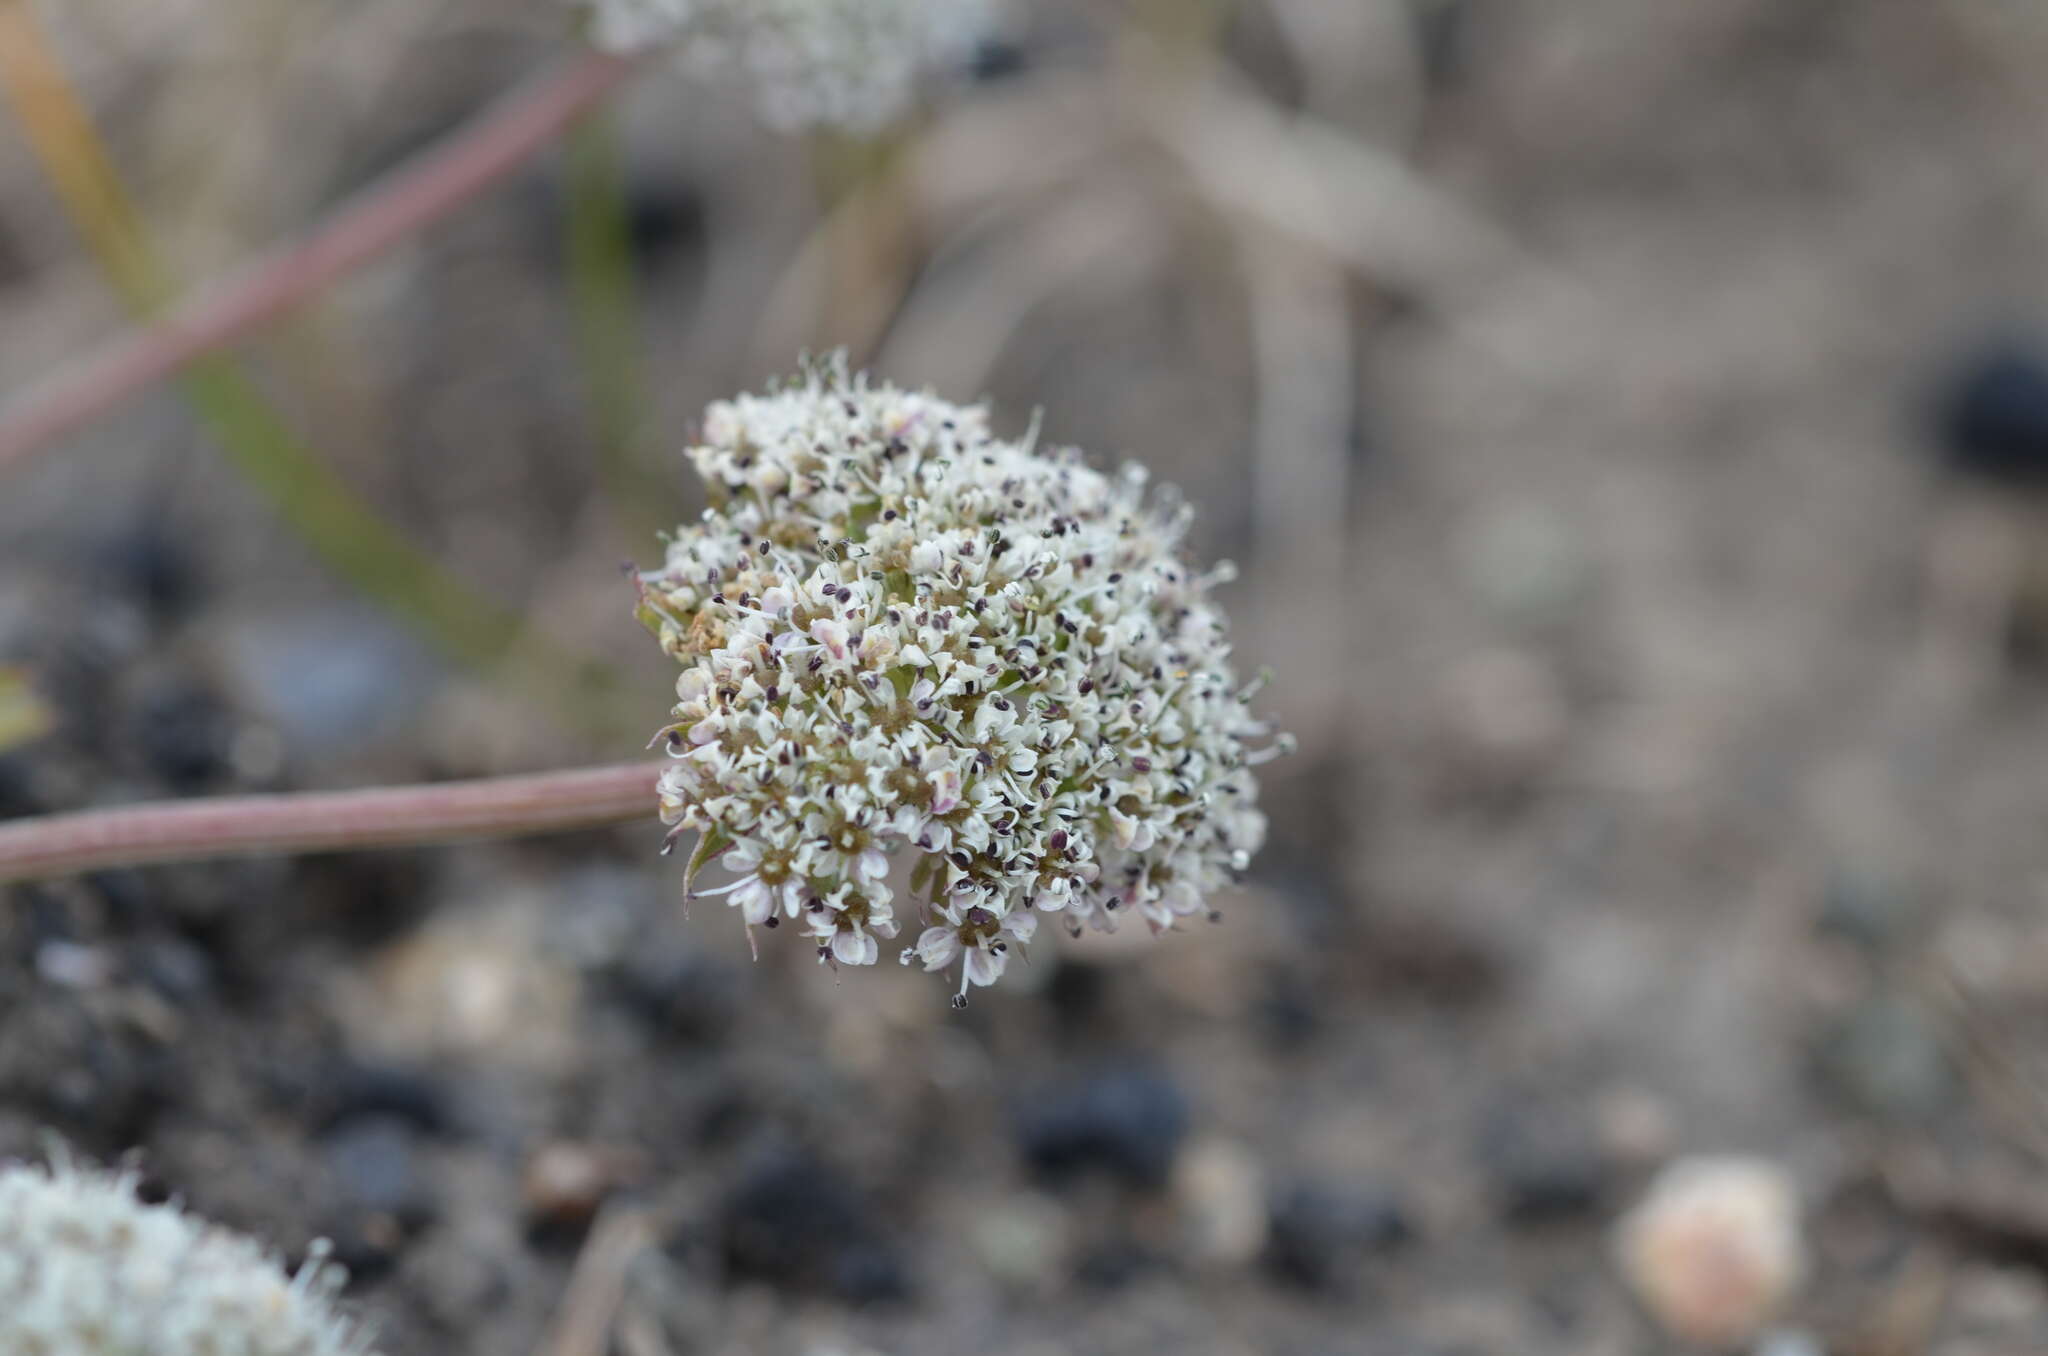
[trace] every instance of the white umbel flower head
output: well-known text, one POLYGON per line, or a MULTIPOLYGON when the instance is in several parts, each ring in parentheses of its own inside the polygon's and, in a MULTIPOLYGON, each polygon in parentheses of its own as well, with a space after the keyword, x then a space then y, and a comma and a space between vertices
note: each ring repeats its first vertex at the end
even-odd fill
POLYGON ((24 1165, 0 1166, 0 1352, 82 1356, 370 1356, 366 1337, 337 1314, 332 1297, 344 1278, 339 1268, 316 1259, 291 1276, 261 1244, 165 1205, 145 1205, 135 1198, 133 1177, 87 1171, 62 1164, 50 1171, 24 1165))
POLYGON ((904 112, 926 71, 962 65, 993 25, 992 0, 582 0, 591 8, 593 36, 602 47, 626 53, 673 43, 689 67, 703 73, 734 72, 753 86, 763 118, 779 128, 828 126, 870 133, 904 112))
POLYGON ((814 366, 783 389, 713 404, 690 456, 714 505, 670 540, 664 566, 640 576, 640 616, 681 666, 673 723, 657 736, 675 760, 660 782, 663 819, 700 835, 696 863, 718 858, 738 879, 720 889, 752 928, 800 919, 825 962, 871 964, 900 928, 890 862, 908 863, 909 909, 922 917, 901 959, 960 972, 960 991, 994 982, 1048 913, 1076 932, 1136 916, 1157 933, 1206 908, 1207 895, 1246 867, 1265 834, 1250 768, 1279 748, 1231 673, 1224 618, 1210 595, 1225 571, 1198 571, 1181 554, 1190 512, 1169 494, 1148 494, 1142 468, 1105 476, 1070 449, 1050 452, 991 434, 985 411, 849 376, 842 359, 814 366))

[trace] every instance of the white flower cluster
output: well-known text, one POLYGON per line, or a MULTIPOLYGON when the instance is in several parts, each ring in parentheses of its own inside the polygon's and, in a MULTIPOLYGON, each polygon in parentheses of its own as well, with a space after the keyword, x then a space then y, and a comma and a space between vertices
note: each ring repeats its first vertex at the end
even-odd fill
POLYGON ((593 12, 593 36, 604 48, 628 52, 674 41, 690 67, 708 73, 735 71, 754 87, 763 118, 778 127, 833 126, 856 132, 870 132, 896 118, 909 104, 924 71, 963 65, 994 22, 990 0, 586 0, 593 12))
POLYGON ((367 1339, 338 1315, 331 1300, 343 1277, 338 1267, 315 1260, 290 1277, 259 1243, 163 1205, 144 1205, 135 1198, 133 1179, 60 1165, 53 1172, 18 1164, 0 1169, 0 1352, 77 1356, 368 1356, 367 1339))
POLYGON ((739 879, 723 888, 750 928, 799 919, 824 960, 869 965, 898 930, 890 857, 908 855, 908 887, 927 924, 902 959, 962 969, 961 990, 994 982, 1045 912, 1107 930, 1128 913, 1160 931, 1205 908, 1205 896, 1245 867, 1265 834, 1250 767, 1278 750, 1230 671, 1224 619, 1210 593, 1226 571, 1197 572, 1180 554, 1190 511, 1167 496, 1147 496, 1141 467, 1106 477, 1070 450, 1048 453, 991 435, 983 409, 851 378, 839 358, 780 390, 712 405, 691 456, 714 505, 670 540, 664 567, 640 576, 641 616, 682 667, 660 794, 664 820, 701 833, 697 863, 717 853, 739 879))

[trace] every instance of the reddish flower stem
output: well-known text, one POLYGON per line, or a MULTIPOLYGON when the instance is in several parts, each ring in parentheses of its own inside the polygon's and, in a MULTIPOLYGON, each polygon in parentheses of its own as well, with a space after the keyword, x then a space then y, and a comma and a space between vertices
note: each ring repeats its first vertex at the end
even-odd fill
POLYGON ((453 210, 526 160, 619 84, 635 67, 630 59, 593 51, 566 63, 509 93, 466 127, 362 191, 301 239, 276 247, 19 398, 0 418, 0 469, 103 414, 137 392, 204 354, 236 341, 366 261, 453 210))
POLYGON ((0 883, 73 874, 100 869, 220 856, 309 853, 555 832, 653 816, 660 763, 639 763, 414 786, 221 798, 97 810, 0 823, 0 883))

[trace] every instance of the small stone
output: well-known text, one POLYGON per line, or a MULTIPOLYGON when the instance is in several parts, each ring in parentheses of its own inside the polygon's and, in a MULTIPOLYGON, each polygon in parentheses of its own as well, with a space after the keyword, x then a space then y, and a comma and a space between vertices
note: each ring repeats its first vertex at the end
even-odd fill
POLYGON ((394 1118, 423 1133, 438 1134, 450 1129, 452 1120, 442 1084, 430 1074, 399 1064, 374 1061, 345 1060, 333 1066, 312 1094, 316 1121, 328 1128, 355 1119, 376 1116, 394 1118))
POLYGON ((1783 1169, 1766 1160, 1726 1157, 1683 1159, 1663 1171, 1653 1182, 1643 1201, 1620 1222, 1616 1237, 1616 1255, 1622 1273, 1642 1303, 1665 1329, 1682 1340, 1726 1348, 1749 1342, 1778 1311, 1800 1283, 1806 1266, 1795 1186, 1783 1169))
POLYGON ((1959 469, 1997 482, 2031 484, 2048 483, 2048 355, 2035 345, 2007 340, 1987 345, 1954 373, 1939 400, 1935 420, 1938 442, 1949 461, 1959 469))
POLYGON ((1242 1264, 1258 1254, 1267 1240, 1267 1190, 1262 1162, 1243 1146, 1227 1139, 1211 1138, 1194 1143, 1180 1158, 1173 1175, 1174 1196, 1181 1215, 1186 1249, 1198 1261, 1227 1266, 1242 1264))
POLYGON ((1279 1278, 1309 1290, 1343 1289, 1350 1274, 1371 1254, 1399 1246, 1414 1235, 1407 1215, 1397 1198, 1375 1188, 1343 1188, 1321 1183, 1296 1183, 1272 1202, 1265 1266, 1279 1278))
POLYGON ((1517 1224, 1548 1223, 1589 1212, 1597 1207, 1606 1187, 1608 1168, 1592 1126, 1581 1110, 1516 1100, 1493 1111, 1479 1135, 1479 1153, 1502 1218, 1517 1224))
POLYGON ((403 1120, 389 1115, 375 1114, 351 1118, 328 1132, 322 1139, 322 1150, 332 1178, 345 1201, 352 1209, 387 1215, 409 1225, 422 1222, 433 1213, 430 1192, 416 1160, 412 1127, 403 1120))
POLYGON ((117 966, 114 956, 104 948, 74 943, 58 939, 50 939, 41 943, 35 951, 35 967, 37 975, 46 982, 67 988, 92 989, 104 987, 114 976, 117 966))
POLYGON ((807 1153, 783 1151, 769 1154, 751 1167, 721 1207, 717 1228, 727 1267, 735 1276, 763 1280, 784 1289, 826 1292, 854 1304, 903 1298, 910 1290, 898 1251, 886 1241, 869 1205, 840 1173, 807 1153))
POLYGON ((738 1019, 745 985, 744 978, 724 959, 705 953, 674 937, 661 937, 632 948, 612 968, 610 976, 620 999, 659 1035, 690 1044, 714 1045, 729 1037, 738 1019))
POLYGON ((231 755, 238 724, 218 694, 188 675, 164 671, 145 674, 129 697, 126 713, 126 744, 141 756, 148 769, 174 792, 185 793, 211 790, 230 780, 233 771, 231 755))
POLYGON ((211 994, 215 984, 215 968, 211 957, 200 947, 175 934, 161 934, 139 941, 130 951, 130 964, 137 977, 149 985, 166 1000, 178 1004, 195 1004, 211 994))
POLYGON ((1135 1187, 1156 1189, 1166 1184, 1188 1125, 1189 1112, 1185 1097, 1171 1077, 1153 1068, 1100 1072, 1044 1094, 1027 1104, 1019 1116, 1017 1134, 1024 1160, 1036 1174, 1053 1179, 1066 1178, 1101 1170, 1135 1187))
POLYGON ((608 1193, 638 1177, 642 1167, 636 1154, 618 1148, 559 1139, 541 1146, 529 1156, 522 1174, 522 1196, 529 1221, 540 1228, 578 1230, 587 1225, 608 1193))
POLYGON ((1038 1288, 1046 1285, 1071 1247, 1071 1230, 1065 1213, 1057 1202, 1036 1193, 1026 1193, 975 1209, 969 1231, 970 1241, 985 1270, 997 1280, 1018 1288, 1038 1288))

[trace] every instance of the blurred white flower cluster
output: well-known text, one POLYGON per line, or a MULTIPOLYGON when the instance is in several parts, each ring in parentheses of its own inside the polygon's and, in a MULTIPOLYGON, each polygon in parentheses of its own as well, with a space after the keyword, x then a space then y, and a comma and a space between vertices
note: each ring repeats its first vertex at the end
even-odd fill
POLYGON ((993 23, 992 0, 586 0, 592 10, 594 39, 609 50, 628 52, 674 42, 690 67, 701 72, 734 72, 754 86, 763 118, 779 128, 826 126, 858 132, 874 131, 903 113, 926 71, 964 65, 993 23))
POLYGON ((717 851, 739 880, 723 888, 750 928, 796 919, 827 961, 870 965, 901 925, 889 880, 891 856, 908 853, 908 887, 924 926, 903 956, 933 971, 959 965, 962 988, 993 983, 1045 914, 1107 930, 1132 914, 1158 932, 1206 909, 1205 896, 1247 865, 1265 833, 1250 767, 1280 749, 1231 674, 1223 618, 1210 593, 1224 572, 1193 569, 1180 549, 1191 513, 1168 495, 1147 496, 1141 467, 1106 477, 1070 450, 1049 453, 990 434, 985 411, 849 377, 842 360, 814 367, 787 388, 712 405, 692 457, 715 506, 671 539, 664 567, 641 576, 641 616, 682 666, 660 801, 665 821, 702 833, 698 861, 717 851))
POLYGON ((339 1268, 313 1260, 291 1277, 259 1243, 163 1205, 144 1205, 135 1198, 133 1179, 60 1165, 53 1172, 20 1164, 0 1168, 0 1352, 80 1356, 368 1356, 367 1338, 338 1316, 331 1299, 343 1278, 339 1268))

